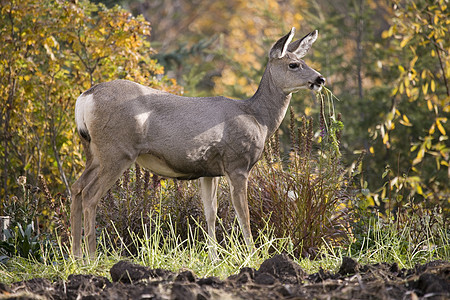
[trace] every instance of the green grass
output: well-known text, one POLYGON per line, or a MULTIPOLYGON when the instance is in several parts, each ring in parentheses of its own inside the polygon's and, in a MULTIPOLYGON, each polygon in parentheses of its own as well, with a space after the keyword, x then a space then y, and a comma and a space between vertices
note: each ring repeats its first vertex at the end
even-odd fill
POLYGON ((449 229, 445 227, 444 223, 433 224, 427 223, 428 216, 419 219, 417 216, 412 216, 405 224, 401 224, 383 219, 379 218, 370 221, 369 230, 361 242, 359 251, 354 251, 355 257, 358 261, 370 263, 381 262, 396 262, 400 268, 411 268, 416 264, 439 259, 450 260, 450 248, 449 239, 450 233, 449 229), (420 231, 414 229, 418 222, 422 227, 420 231))
MULTIPOLYGON (((183 240, 172 229, 168 235, 162 228, 163 224, 161 216, 156 216, 154 226, 143 225, 146 233, 142 238, 130 232, 136 252, 131 254, 127 248, 113 249, 105 230, 99 238, 98 253, 94 260, 74 260, 67 255, 70 249, 58 242, 43 251, 41 261, 13 256, 6 264, 0 264, 0 282, 9 283, 39 277, 52 280, 65 279, 71 274, 93 274, 110 278, 109 270, 118 261, 124 259, 153 268, 162 268, 174 271, 190 269, 199 277, 215 276, 225 278, 238 272, 243 267, 250 267, 258 269, 261 263, 275 254, 284 252, 292 255, 292 244, 289 238, 275 238, 269 221, 264 229, 259 232, 256 239, 257 250, 251 254, 242 241, 239 228, 236 223, 220 244, 217 244, 220 261, 213 263, 208 258, 208 250, 205 237, 206 233, 199 224, 189 224, 189 237, 183 240)), ((338 270, 343 256, 349 256, 364 264, 370 264, 382 262, 397 263, 402 268, 411 268, 416 264, 439 259, 450 260, 449 231, 441 223, 424 229, 426 233, 420 241, 413 230, 413 221, 400 228, 396 222, 388 222, 380 218, 374 218, 368 224, 366 232, 346 246, 332 247, 326 240, 317 259, 302 258, 294 259, 308 273, 315 273, 321 268, 334 272, 338 270)), ((172 226, 170 219, 163 225, 172 226)))

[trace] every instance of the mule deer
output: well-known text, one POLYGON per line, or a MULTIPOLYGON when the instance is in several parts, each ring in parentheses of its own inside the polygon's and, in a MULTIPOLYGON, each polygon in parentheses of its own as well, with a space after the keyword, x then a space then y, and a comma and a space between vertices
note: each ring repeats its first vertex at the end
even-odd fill
POLYGON ((265 142, 275 131, 283 120, 293 93, 304 87, 319 91, 326 80, 318 72, 307 66, 302 59, 317 38, 317 31, 313 31, 301 39, 291 43, 295 32, 293 27, 290 32, 276 42, 270 51, 268 63, 256 93, 248 100, 235 100, 222 97, 205 97, 197 98, 177 96, 129 81, 121 80, 98 84, 83 93, 76 101, 75 112, 77 127, 87 158, 85 170, 72 187, 71 220, 73 242, 72 249, 74 257, 81 257, 82 213, 84 214, 84 227, 89 255, 94 255, 96 247, 95 224, 97 203, 127 168, 135 162, 161 176, 182 179, 200 179, 201 194, 209 235, 209 254, 212 259, 217 258, 214 246, 218 179, 225 174, 231 189, 231 198, 246 244, 253 250, 253 242, 247 198, 247 183, 249 172, 262 155, 265 142))

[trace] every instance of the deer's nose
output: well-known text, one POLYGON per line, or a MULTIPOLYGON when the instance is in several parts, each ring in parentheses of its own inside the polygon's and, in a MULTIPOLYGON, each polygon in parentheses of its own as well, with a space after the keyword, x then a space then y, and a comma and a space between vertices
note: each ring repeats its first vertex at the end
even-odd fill
POLYGON ((320 85, 321 85, 325 84, 326 80, 323 76, 318 76, 315 81, 315 84, 320 85))

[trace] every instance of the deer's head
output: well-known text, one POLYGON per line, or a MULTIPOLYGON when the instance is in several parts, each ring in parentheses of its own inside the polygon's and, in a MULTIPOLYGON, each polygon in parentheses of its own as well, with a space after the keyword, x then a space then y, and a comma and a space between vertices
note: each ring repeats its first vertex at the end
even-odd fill
POLYGON ((276 86, 286 94, 298 91, 299 89, 308 88, 312 90, 319 91, 325 82, 325 78, 318 72, 310 67, 302 60, 317 38, 318 34, 317 30, 310 33, 301 39, 291 43, 295 33, 295 28, 293 27, 289 33, 276 42, 270 51, 269 56, 268 69, 271 75, 272 79, 276 86))

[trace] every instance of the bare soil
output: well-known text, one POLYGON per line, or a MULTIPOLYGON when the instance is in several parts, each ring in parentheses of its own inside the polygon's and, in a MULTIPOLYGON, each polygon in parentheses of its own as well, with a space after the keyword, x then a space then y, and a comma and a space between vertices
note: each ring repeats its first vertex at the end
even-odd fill
POLYGON ((382 263, 371 265, 361 265, 350 258, 344 258, 338 273, 333 273, 323 270, 313 274, 306 274, 301 267, 284 255, 278 255, 265 261, 258 270, 250 268, 242 268, 239 274, 230 276, 223 281, 216 277, 199 278, 188 269, 177 273, 161 269, 152 269, 123 261, 118 262, 110 270, 112 282, 105 277, 89 275, 70 275, 67 280, 51 281, 39 278, 7 285, 0 284, 0 299, 169 299, 293 299, 450 299, 450 261, 435 261, 409 269, 400 269, 397 264, 382 263))

